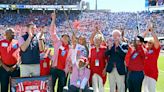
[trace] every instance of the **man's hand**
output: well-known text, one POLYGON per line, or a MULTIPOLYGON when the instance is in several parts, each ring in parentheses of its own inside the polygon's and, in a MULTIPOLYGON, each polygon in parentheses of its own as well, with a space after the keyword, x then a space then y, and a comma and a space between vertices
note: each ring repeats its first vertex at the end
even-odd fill
POLYGON ((56 20, 56 15, 57 14, 53 13, 51 15, 52 20, 56 20))
POLYGON ((110 50, 112 48, 113 44, 112 39, 110 39, 107 41, 108 49, 110 50))
POLYGON ((147 32, 148 31, 151 32, 155 32, 153 30, 153 23, 149 23, 148 28, 147 32))
POLYGON ((10 69, 10 73, 11 72, 15 71, 16 67, 11 67, 10 69))
POLYGON ((43 27, 41 30, 41 35, 40 33, 39 39, 42 39, 43 34, 45 33, 45 29, 43 27))
POLYGON ((28 33, 30 38, 32 39, 34 35, 33 34, 31 30, 29 30, 28 33))

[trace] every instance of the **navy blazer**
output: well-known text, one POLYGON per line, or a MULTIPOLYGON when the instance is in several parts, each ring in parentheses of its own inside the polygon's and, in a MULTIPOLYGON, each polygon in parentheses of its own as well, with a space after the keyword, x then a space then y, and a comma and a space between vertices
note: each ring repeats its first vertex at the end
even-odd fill
POLYGON ((105 55, 109 57, 108 65, 107 66, 106 71, 109 73, 111 73, 114 67, 114 62, 116 65, 117 70, 120 75, 124 75, 126 73, 125 62, 124 62, 126 54, 128 50, 128 44, 126 43, 122 43, 117 47, 115 49, 115 45, 111 47, 110 51, 108 48, 107 51, 106 50, 105 55))

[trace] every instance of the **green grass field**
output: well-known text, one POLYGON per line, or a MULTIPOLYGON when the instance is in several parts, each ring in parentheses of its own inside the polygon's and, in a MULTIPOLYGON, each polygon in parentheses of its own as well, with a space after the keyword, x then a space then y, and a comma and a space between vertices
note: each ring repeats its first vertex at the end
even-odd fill
POLYGON ((159 77, 157 83, 157 92, 164 92, 164 56, 160 56, 158 61, 159 71, 159 77))
MULTIPOLYGON (((157 83, 157 90, 156 88, 157 91, 155 92, 164 92, 164 56, 160 56, 158 61, 159 71, 159 77, 157 83)), ((105 92, 109 92, 109 83, 107 79, 104 89, 105 89, 105 92)))
MULTIPOLYGON (((164 92, 164 55, 162 56, 160 56, 158 60, 159 74, 159 75, 157 83, 157 90, 156 88, 157 91, 155 92, 164 92)), ((104 89, 105 89, 105 92, 109 92, 109 80, 107 79, 104 89)), ((51 50, 53 51, 53 49, 51 50)), ((52 52, 52 53, 53 53, 54 52, 52 52)))

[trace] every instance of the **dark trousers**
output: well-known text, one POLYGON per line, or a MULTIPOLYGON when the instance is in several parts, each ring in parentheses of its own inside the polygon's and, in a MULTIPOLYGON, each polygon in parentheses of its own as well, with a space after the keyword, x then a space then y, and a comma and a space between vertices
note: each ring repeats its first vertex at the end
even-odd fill
POLYGON ((58 80, 58 85, 57 92, 63 92, 63 87, 65 86, 66 76, 64 71, 54 68, 51 68, 50 73, 52 77, 52 84, 53 92, 55 92, 54 89, 56 82, 57 78, 58 80))
MULTIPOLYGON (((79 92, 80 90, 80 89, 72 85, 70 87, 69 85, 68 92, 79 92)), ((90 92, 89 88, 87 87, 86 86, 84 90, 81 91, 84 92, 90 92)))
POLYGON ((129 92, 141 92, 142 84, 144 77, 144 73, 141 71, 136 72, 138 71, 133 72, 135 71, 130 71, 132 72, 128 72, 128 84, 129 92))
POLYGON ((1 80, 1 92, 8 92, 9 78, 12 77, 20 77, 20 68, 18 68, 12 72, 8 72, 2 67, 0 67, 0 74, 1 78, 0 76, 1 80))
POLYGON ((126 66, 127 71, 125 75, 125 92, 127 92, 128 86, 128 77, 127 79, 128 75, 128 68, 126 66))

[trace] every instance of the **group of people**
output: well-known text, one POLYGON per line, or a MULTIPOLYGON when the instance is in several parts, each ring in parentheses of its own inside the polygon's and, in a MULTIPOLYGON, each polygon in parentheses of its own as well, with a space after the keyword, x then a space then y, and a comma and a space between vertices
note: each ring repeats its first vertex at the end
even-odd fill
MULTIPOLYGON (((152 26, 149 25, 146 31, 139 35, 135 37, 133 41, 129 42, 127 38, 124 37, 122 30, 113 30, 110 39, 105 39, 99 27, 95 24, 95 29, 91 35, 89 40, 90 40, 88 45, 85 36, 81 35, 77 38, 78 27, 80 25, 74 25, 71 36, 65 33, 61 35, 60 39, 57 32, 56 21, 56 14, 52 12, 51 17, 51 22, 49 30, 53 44, 54 51, 51 63, 44 63, 42 67, 46 67, 50 64, 51 67, 48 74, 52 76, 52 84, 53 92, 58 78, 57 92, 63 92, 64 87, 68 85, 68 92, 89 92, 91 91, 90 87, 92 87, 94 92, 104 92, 104 85, 108 76, 110 87, 110 92, 126 92, 128 88, 129 92, 141 92, 143 86, 144 92, 156 92, 156 84, 158 77, 158 69, 157 64, 158 58, 160 51, 160 44, 152 26), (153 39, 146 41, 144 39, 148 33, 151 33, 153 39)), ((26 24, 26 33, 18 38, 18 40, 13 39, 15 35, 13 29, 9 28, 5 32, 6 39, 0 40, 0 74, 1 92, 8 92, 9 78, 12 77, 25 77, 40 76, 40 52, 45 50, 44 37, 44 30, 41 30, 39 34, 36 33, 36 25, 32 23, 26 24)))

